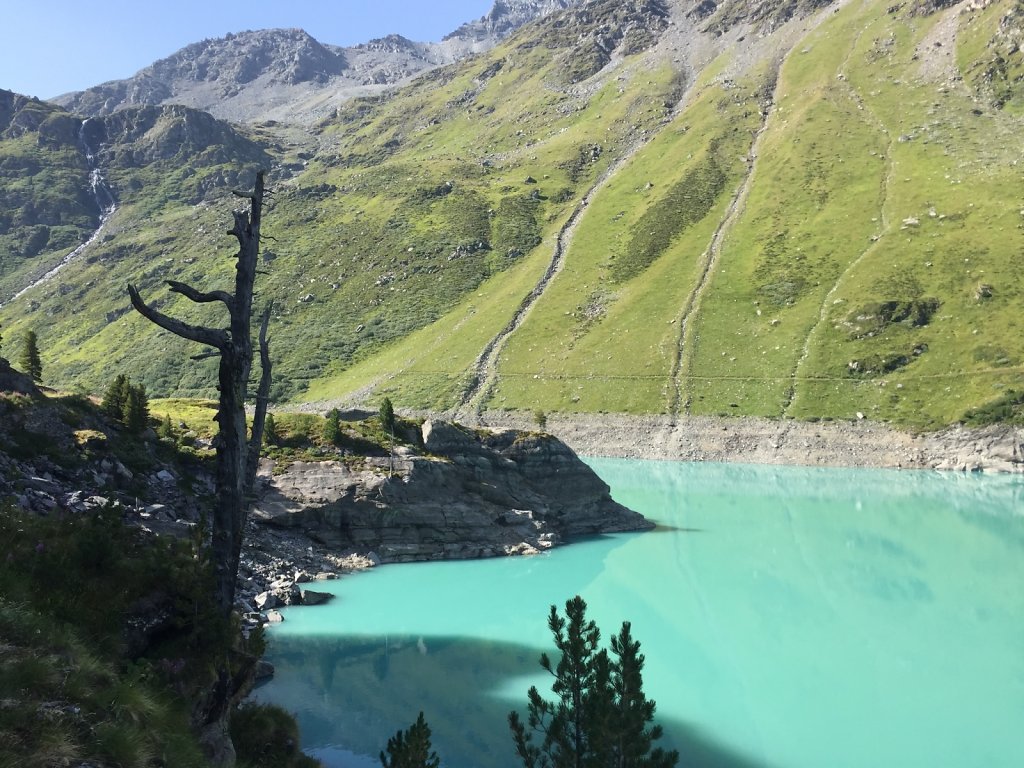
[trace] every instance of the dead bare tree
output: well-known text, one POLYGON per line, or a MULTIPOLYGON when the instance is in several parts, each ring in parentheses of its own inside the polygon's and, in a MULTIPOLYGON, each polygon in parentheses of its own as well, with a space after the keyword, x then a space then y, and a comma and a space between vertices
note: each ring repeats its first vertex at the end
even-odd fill
POLYGON ((223 329, 192 325, 166 315, 143 301, 136 287, 128 285, 132 306, 150 321, 180 337, 212 347, 218 351, 196 357, 219 356, 219 408, 216 418, 219 430, 216 442, 216 500, 211 523, 212 542, 211 548, 217 604, 225 616, 232 612, 248 498, 254 483, 269 393, 271 369, 266 333, 270 315, 270 306, 263 313, 259 335, 262 375, 256 399, 252 439, 247 439, 245 404, 253 357, 251 330, 253 290, 260 244, 260 231, 264 193, 264 171, 259 171, 253 192, 233 192, 250 201, 249 211, 234 211, 234 227, 229 231, 239 242, 234 294, 219 290, 203 292, 181 282, 167 281, 171 291, 198 303, 222 302, 230 315, 229 328, 223 329))

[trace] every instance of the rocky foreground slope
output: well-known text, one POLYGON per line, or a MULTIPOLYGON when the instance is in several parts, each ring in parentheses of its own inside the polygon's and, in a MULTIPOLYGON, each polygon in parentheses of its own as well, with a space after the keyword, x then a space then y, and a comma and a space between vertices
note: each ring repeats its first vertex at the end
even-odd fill
MULTIPOLYGON (((612 500, 608 486, 563 443, 550 435, 522 430, 474 430, 448 422, 426 421, 421 428, 408 427, 392 456, 368 440, 355 452, 313 442, 297 453, 276 450, 273 459, 263 459, 259 496, 246 527, 238 599, 242 606, 267 608, 278 604, 313 600, 298 583, 384 562, 468 558, 537 553, 580 536, 653 529, 652 522, 612 500)), ((84 396, 46 394, 0 357, 0 514, 7 508, 48 516, 78 516, 116 510, 128 524, 160 536, 193 537, 201 529, 215 491, 209 442, 179 428, 178 439, 158 438, 152 430, 133 435, 84 396)))

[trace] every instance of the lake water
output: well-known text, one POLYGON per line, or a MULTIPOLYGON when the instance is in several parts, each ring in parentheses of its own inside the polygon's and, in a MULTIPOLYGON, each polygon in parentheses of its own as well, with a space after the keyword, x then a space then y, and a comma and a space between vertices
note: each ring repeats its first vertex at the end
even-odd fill
POLYGON ((271 630, 269 657, 278 676, 255 695, 298 713, 305 750, 332 766, 374 766, 388 738, 424 711, 444 766, 457 768, 517 765, 506 722, 508 710, 524 705, 530 684, 550 692, 536 659, 552 646, 545 622, 549 607, 579 593, 607 639, 627 619, 646 656, 645 685, 670 744, 684 753, 679 765, 727 768, 1019 768, 1024 765, 1024 480, 1018 477, 590 459, 617 499, 660 523, 656 532, 595 538, 536 557, 387 566, 324 585, 338 596, 330 606, 289 608, 285 623, 271 630))

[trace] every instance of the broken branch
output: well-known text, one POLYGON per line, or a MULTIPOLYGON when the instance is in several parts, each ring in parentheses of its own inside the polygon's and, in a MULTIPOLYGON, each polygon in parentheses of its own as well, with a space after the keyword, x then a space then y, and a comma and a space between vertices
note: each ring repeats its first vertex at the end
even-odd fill
POLYGON ((168 316, 144 302, 135 286, 129 283, 128 290, 132 305, 142 315, 158 326, 180 337, 220 349, 226 349, 229 344, 229 337, 226 331, 213 329, 189 324, 168 316))

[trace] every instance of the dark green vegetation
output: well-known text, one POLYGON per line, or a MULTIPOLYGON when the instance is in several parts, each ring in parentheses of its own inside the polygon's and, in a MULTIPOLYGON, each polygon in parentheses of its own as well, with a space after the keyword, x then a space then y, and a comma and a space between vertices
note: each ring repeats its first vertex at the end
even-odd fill
MULTIPOLYGON (((191 431, 155 439, 148 427, 132 431, 95 402, 81 395, 45 395, 2 365, 0 371, 6 384, 0 395, 0 535, 5 543, 0 572, 5 587, 0 602, 0 681, 0 767, 92 764, 99 767, 209 766, 199 739, 220 672, 228 671, 237 701, 252 684, 255 663, 262 652, 262 633, 241 636, 237 618, 227 617, 214 600, 213 577, 203 511, 208 504, 198 478, 213 473, 210 451, 187 447, 197 436, 191 431), (155 536, 139 523, 141 518, 117 503, 86 510, 63 502, 57 489, 93 488, 105 497, 133 504, 167 500, 168 493, 191 498, 200 516, 190 532, 180 525, 175 535, 155 536), (14 506, 19 496, 31 495, 36 473, 48 475, 44 485, 59 500, 47 516, 26 512, 14 506), (165 469, 180 479, 176 488, 148 483, 147 478, 165 469), (22 392, 5 391, 11 383, 22 392)), ((246 707, 231 726, 243 741, 239 766, 310 766, 316 764, 300 754, 294 720, 272 708, 246 707)), ((135 388, 126 377, 118 377, 108 396, 111 402, 135 388)))
MULTIPOLYGON (((0 640, 6 649, 0 661, 0 687, 5 691, 5 706, 0 709, 0 766, 51 766, 85 760, 102 765, 139 766, 163 765, 206 766, 190 725, 191 704, 204 698, 215 657, 232 647, 231 628, 213 618, 208 572, 192 541, 153 538, 122 524, 120 511, 112 508, 87 516, 44 519, 7 509, 0 516, 0 532, 6 543, 6 556, 0 563, 5 589, 0 604, 0 640)), ((236 664, 242 664, 252 649, 237 648, 236 664)))
POLYGON ((508 717, 518 755, 526 768, 579 768, 583 766, 623 766, 655 768, 670 768, 678 763, 679 753, 652 746, 662 735, 662 727, 652 724, 656 703, 648 700, 642 690, 643 655, 639 653, 640 643, 631 639, 630 622, 624 622, 618 635, 611 638, 611 655, 599 647, 600 633, 595 623, 586 619, 586 603, 578 596, 566 602, 564 618, 552 605, 548 621, 560 657, 554 666, 546 653, 541 655, 540 664, 553 678, 554 701, 545 700, 534 686, 529 689, 526 724, 515 710, 508 717))
MULTIPOLYGON (((103 398, 101 405, 103 412, 112 418, 120 421, 132 432, 138 434, 149 425, 148 399, 143 384, 133 385, 130 378, 120 373, 110 385, 103 398)), ((173 429, 168 416, 160 427, 161 437, 173 439, 173 429)))
POLYGON ((383 768, 438 768, 440 762, 438 757, 432 749, 430 740, 431 732, 421 711, 418 716, 416 722, 404 731, 397 731, 394 737, 389 738, 385 752, 381 752, 379 757, 383 768))
POLYGON ((26 333, 24 338, 22 352, 19 360, 19 364, 23 371, 31 378, 33 382, 38 383, 42 381, 42 363, 38 345, 38 340, 35 332, 30 330, 26 333))
MULTIPOLYGON (((196 715, 211 692, 216 670, 227 660, 233 674, 245 679, 263 648, 260 634, 240 642, 237 627, 221 618, 212 599, 212 572, 197 541, 158 537, 123 525, 120 509, 110 508, 90 515, 46 519, 5 509, 0 510, 0 533, 7 544, 0 572, 6 586, 0 601, 0 687, 5 697, 0 713, 0 766, 28 768, 80 763, 131 768, 208 766, 197 737, 196 715)), ((245 706, 232 717, 231 732, 239 748, 239 768, 313 766, 318 764, 300 753, 294 719, 270 707, 245 706)))
POLYGON ((230 733, 238 755, 238 768, 316 768, 321 765, 318 761, 303 754, 299 745, 299 733, 294 719, 287 711, 272 705, 259 705, 244 702, 231 716, 230 733))
POLYGON ((135 107, 86 121, 51 106, 6 94, 0 113, 0 219, 0 302, 42 274, 97 226, 101 208, 88 192, 90 161, 103 171, 119 206, 94 242, 53 278, 0 309, 9 340, 36 331, 49 382, 101 391, 112 368, 128 371, 154 396, 210 396, 214 363, 180 364, 193 350, 127 314, 122 285, 131 278, 167 312, 197 323, 209 323, 210 313, 161 288, 164 279, 225 286, 233 277, 220 234, 227 190, 259 165, 271 168, 261 299, 274 299, 276 400, 342 399, 372 409, 386 396, 401 408, 450 409, 482 374, 491 380, 484 408, 530 411, 725 414, 804 418, 868 418, 919 427, 939 427, 1004 398, 1024 370, 1019 260, 1024 244, 1019 161, 1024 145, 1020 0, 998 0, 981 9, 953 8, 945 2, 829 4, 826 0, 711 4, 601 0, 524 28, 493 51, 433 71, 387 96, 353 100, 310 131, 280 124, 235 127, 186 108, 135 107), (523 320, 504 341, 493 372, 478 370, 478 359, 550 268, 557 252, 562 259, 523 320))

